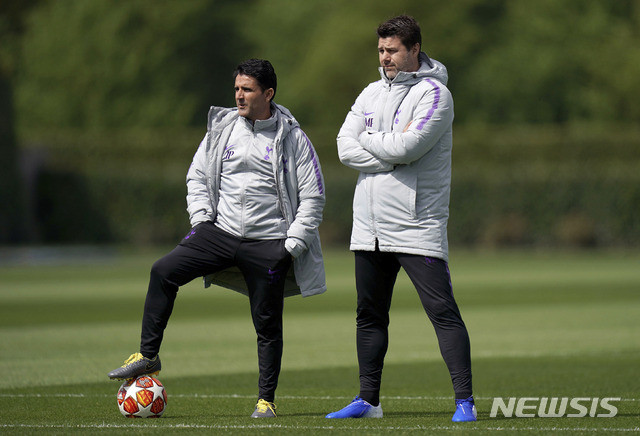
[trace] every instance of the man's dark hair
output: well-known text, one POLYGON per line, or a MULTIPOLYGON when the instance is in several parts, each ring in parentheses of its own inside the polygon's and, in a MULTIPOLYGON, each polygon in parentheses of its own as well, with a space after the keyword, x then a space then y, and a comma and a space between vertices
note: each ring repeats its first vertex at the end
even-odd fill
POLYGON ((275 97, 277 86, 277 77, 272 65, 268 60, 256 59, 250 59, 243 62, 237 66, 233 74, 234 81, 238 75, 246 75, 255 78, 260 86, 263 92, 271 87, 274 91, 272 101, 275 97))
POLYGON ((401 15, 390 19, 380 25, 377 30, 377 34, 379 38, 386 38, 395 36, 399 38, 405 47, 409 50, 417 43, 421 45, 421 30, 416 20, 412 17, 405 15, 401 15))

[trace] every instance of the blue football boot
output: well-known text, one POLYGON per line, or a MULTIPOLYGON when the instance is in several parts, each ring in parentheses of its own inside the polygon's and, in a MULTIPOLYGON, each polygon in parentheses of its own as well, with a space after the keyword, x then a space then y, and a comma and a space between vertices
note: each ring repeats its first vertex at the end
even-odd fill
POLYGON ((471 395, 469 398, 461 400, 456 400, 456 410, 452 418, 452 422, 469 422, 477 420, 477 413, 473 397, 471 395))
POLYGON ((373 406, 358 396, 357 395, 352 402, 342 409, 335 412, 330 413, 325 417, 330 419, 337 418, 383 418, 383 412, 380 404, 377 406, 373 406))

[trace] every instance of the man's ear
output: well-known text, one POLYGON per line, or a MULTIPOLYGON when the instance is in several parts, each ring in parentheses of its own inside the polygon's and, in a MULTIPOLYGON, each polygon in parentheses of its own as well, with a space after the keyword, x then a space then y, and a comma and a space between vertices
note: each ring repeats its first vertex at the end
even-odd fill
POLYGON ((265 95, 269 101, 272 101, 274 96, 275 92, 273 88, 268 88, 270 89, 265 90, 265 95))
POLYGON ((420 50, 421 48, 419 43, 415 43, 413 47, 411 49, 411 54, 416 56, 417 57, 420 52, 420 50))

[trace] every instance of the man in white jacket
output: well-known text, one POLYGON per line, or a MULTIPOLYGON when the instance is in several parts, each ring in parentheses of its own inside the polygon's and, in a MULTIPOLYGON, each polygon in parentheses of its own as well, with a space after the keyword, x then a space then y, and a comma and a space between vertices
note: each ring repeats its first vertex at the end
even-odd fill
POLYGON ((258 344, 259 396, 252 418, 276 417, 274 399, 280 371, 283 345, 282 320, 284 296, 300 293, 304 296, 319 294, 326 290, 324 267, 318 230, 325 201, 323 177, 317 155, 311 143, 289 111, 273 102, 278 80, 271 64, 267 60, 251 59, 240 64, 234 72, 236 108, 211 107, 209 113, 207 134, 199 146, 187 175, 187 201, 192 229, 176 248, 153 265, 144 310, 140 350, 129 358, 123 366, 108 373, 111 379, 127 379, 160 371, 161 365, 158 353, 179 287, 198 277, 205 277, 205 287, 213 283, 248 295, 258 344))
POLYGON ((450 372, 456 400, 456 409, 452 421, 476 421, 476 413, 472 392, 469 336, 453 295, 448 264, 447 226, 450 194, 453 105, 451 94, 446 86, 448 76, 444 65, 428 57, 421 49, 421 33, 419 25, 411 16, 397 16, 380 25, 377 29, 381 79, 368 85, 357 98, 346 118, 337 138, 339 157, 343 164, 360 172, 353 199, 353 224, 350 248, 355 252, 355 270, 357 294, 357 346, 360 380, 360 394, 345 408, 327 415, 328 418, 382 417, 379 392, 384 359, 388 345, 389 312, 394 284, 400 267, 406 271, 417 291, 423 306, 435 330, 442 355, 450 372))

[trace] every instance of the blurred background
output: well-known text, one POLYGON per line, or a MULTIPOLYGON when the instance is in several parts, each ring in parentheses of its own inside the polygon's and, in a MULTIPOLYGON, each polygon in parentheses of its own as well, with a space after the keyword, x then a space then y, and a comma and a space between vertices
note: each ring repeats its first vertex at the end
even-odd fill
POLYGON ((640 244, 640 2, 635 0, 454 0, 447 2, 428 0, 183 0, 0 0, 0 242, 2 246, 125 244, 148 246, 176 243, 188 230, 185 176, 195 150, 205 133, 208 106, 234 106, 232 71, 238 63, 252 56, 271 60, 278 75, 277 102, 290 108, 316 147, 322 163, 327 187, 327 205, 321 231, 324 244, 347 245, 351 227, 351 200, 357 173, 339 164, 334 140, 349 108, 366 83, 379 79, 376 28, 385 19, 403 13, 413 15, 422 26, 424 52, 446 64, 455 104, 453 175, 449 240, 453 246, 549 248, 631 248, 640 244))

